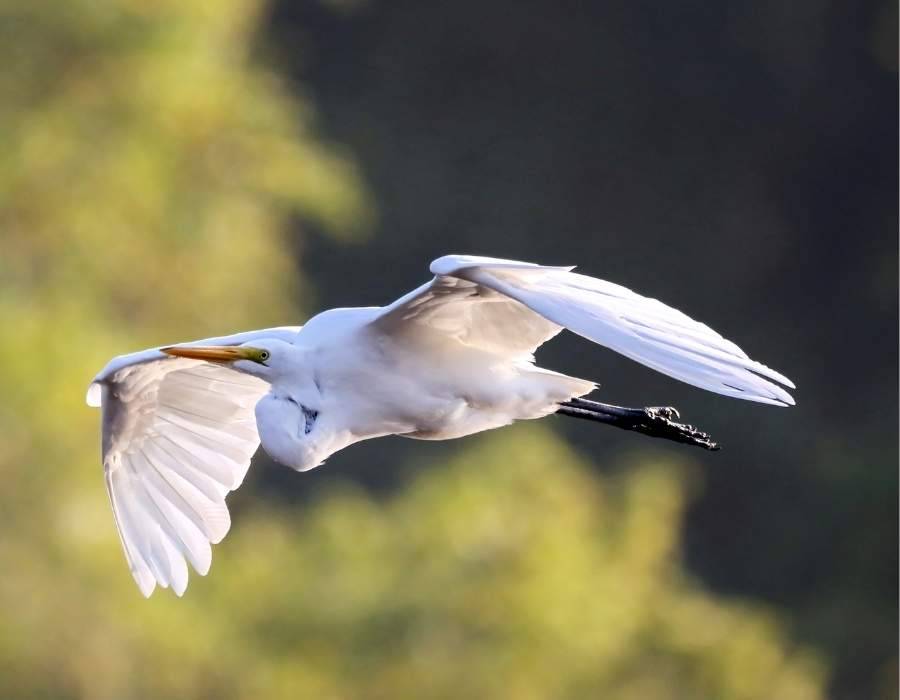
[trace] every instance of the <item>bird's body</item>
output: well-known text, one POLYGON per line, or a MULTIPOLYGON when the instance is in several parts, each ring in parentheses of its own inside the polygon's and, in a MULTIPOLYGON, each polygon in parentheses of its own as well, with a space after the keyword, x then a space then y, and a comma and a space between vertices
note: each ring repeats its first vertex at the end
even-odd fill
POLYGON ((371 324, 381 309, 336 309, 318 315, 300 332, 294 345, 283 344, 276 351, 292 369, 284 378, 276 377, 268 396, 257 405, 257 420, 264 449, 277 461, 301 471, 316 467, 334 452, 357 441, 388 435, 437 440, 454 438, 506 425, 515 420, 537 418, 555 412, 562 401, 591 392, 595 384, 537 368, 530 361, 464 345, 435 343, 427 337, 412 341, 395 339, 371 324), (299 433, 285 426, 304 425, 299 433))
POLYGON ((615 285, 559 268, 468 256, 446 256, 431 264, 435 279, 388 306, 330 310, 311 318, 305 326, 270 329, 142 352, 114 359, 92 382, 87 402, 103 406, 103 456, 111 502, 132 573, 146 596, 159 583, 181 593, 187 582, 186 558, 202 574, 210 568, 210 542, 218 542, 230 526, 224 495, 240 485, 258 443, 274 460, 302 472, 315 467, 336 451, 357 442, 390 434, 429 440, 449 439, 559 412, 710 447, 708 436, 671 421, 675 412, 620 409, 578 398, 594 390, 595 383, 536 367, 533 350, 565 327, 683 381, 723 394, 776 405, 792 405, 793 399, 775 382, 792 386, 785 377, 748 358, 737 346, 676 310, 615 285))

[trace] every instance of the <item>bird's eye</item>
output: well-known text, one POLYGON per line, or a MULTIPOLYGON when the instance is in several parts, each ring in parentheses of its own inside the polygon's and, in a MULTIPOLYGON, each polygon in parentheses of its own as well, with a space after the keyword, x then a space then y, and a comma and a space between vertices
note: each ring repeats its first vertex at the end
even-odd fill
POLYGON ((270 355, 271 354, 267 351, 263 350, 259 353, 259 361, 264 362, 269 359, 270 355))

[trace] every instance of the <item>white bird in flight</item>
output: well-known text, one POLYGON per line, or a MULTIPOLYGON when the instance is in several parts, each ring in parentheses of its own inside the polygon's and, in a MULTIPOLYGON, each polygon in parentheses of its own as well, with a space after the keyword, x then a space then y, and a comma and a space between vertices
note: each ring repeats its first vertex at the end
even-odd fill
POLYGON ((114 358, 92 381, 86 398, 90 406, 102 406, 102 455, 108 494, 130 570, 143 594, 148 597, 158 584, 182 595, 188 583, 187 561, 203 576, 211 566, 211 543, 219 543, 231 526, 225 496, 240 486, 259 443, 275 461, 299 471, 308 471, 345 446, 389 434, 426 440, 449 439, 555 413, 588 419, 710 449, 717 447, 704 432, 676 422, 678 414, 673 408, 624 408, 582 399, 596 384, 535 366, 533 351, 565 328, 676 379, 719 394, 779 406, 795 404, 781 385, 795 388, 788 378, 749 358, 738 346, 681 312, 615 284, 572 272, 572 267, 552 267, 485 257, 450 255, 435 260, 429 267, 435 278, 385 307, 331 309, 315 316, 303 326, 266 329, 148 350, 114 358))

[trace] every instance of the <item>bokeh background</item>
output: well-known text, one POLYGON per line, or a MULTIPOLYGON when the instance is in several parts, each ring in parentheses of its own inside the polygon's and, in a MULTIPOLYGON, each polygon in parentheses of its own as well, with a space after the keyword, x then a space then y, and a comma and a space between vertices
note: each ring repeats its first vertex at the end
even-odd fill
POLYGON ((0 0, 0 445, 0 696, 7 698, 336 698, 885 699, 897 696, 897 385, 897 7, 894 1, 812 0, 710 3, 461 1, 453 3, 255 0, 0 0), (726 446, 714 455, 557 417, 444 444, 387 439, 355 446, 330 458, 327 468, 299 476, 258 457, 245 486, 230 498, 235 523, 207 578, 194 577, 183 600, 164 590, 144 601, 127 572, 104 491, 98 452, 98 415, 82 403, 88 381, 110 356, 147 346, 302 320, 323 306, 384 304, 425 280, 428 261, 452 251, 572 265, 682 307, 796 381, 797 408, 780 410, 704 394, 568 336, 540 352, 541 364, 600 381, 602 399, 628 405, 674 404, 726 446))

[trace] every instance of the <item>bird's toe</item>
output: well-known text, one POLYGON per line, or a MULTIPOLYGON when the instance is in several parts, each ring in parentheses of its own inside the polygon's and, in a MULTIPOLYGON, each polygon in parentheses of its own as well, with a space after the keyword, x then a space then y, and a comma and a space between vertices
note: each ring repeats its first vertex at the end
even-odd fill
POLYGON ((679 411, 673 407, 650 407, 645 409, 650 418, 656 418, 658 417, 667 420, 677 420, 681 418, 679 411))

